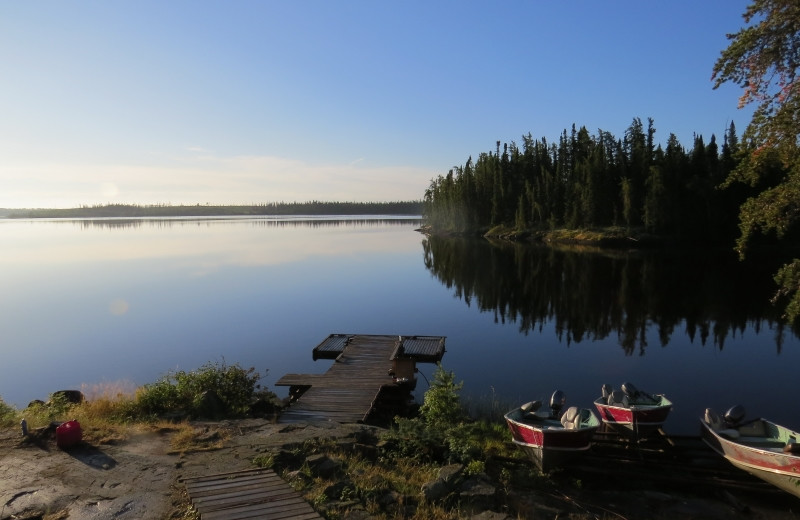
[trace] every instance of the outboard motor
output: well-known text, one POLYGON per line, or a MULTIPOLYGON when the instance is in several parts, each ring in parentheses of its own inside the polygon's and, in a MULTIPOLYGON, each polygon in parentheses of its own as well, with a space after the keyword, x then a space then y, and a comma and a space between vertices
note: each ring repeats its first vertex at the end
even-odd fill
POLYGON ((605 401, 607 401, 609 396, 612 394, 613 390, 612 386, 608 384, 603 384, 601 390, 602 388, 602 396, 605 401))
POLYGON ((553 417, 559 417, 562 409, 566 402, 566 396, 564 392, 560 390, 556 390, 551 396, 550 405, 553 417))
POLYGON ((725 421, 732 426, 737 426, 744 418, 746 414, 746 411, 743 405, 737 404, 724 413, 724 417, 725 421))
POLYGON ((639 391, 632 383, 626 382, 621 385, 622 391, 632 399, 636 397, 641 393, 639 391))

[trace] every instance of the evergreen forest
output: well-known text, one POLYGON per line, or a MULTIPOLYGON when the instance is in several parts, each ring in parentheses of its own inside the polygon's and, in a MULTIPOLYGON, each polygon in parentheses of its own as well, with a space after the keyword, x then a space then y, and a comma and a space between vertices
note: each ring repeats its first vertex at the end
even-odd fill
POLYGON ((0 216, 11 218, 76 218, 153 217, 190 217, 243 216, 354 215, 391 215, 416 216, 421 214, 422 206, 421 201, 369 202, 330 202, 313 200, 306 202, 278 202, 249 205, 182 205, 160 204, 151 205, 115 204, 84 206, 76 208, 54 209, 39 208, 35 209, 18 209, 0 210, 0 216))
MULTIPOLYGON (((593 135, 584 127, 563 131, 557 142, 550 143, 544 138, 536 140, 529 134, 520 143, 496 144, 496 151, 484 153, 432 180, 423 200, 426 223, 433 231, 461 233, 485 232, 495 226, 503 226, 519 232, 562 228, 581 229, 616 227, 684 241, 734 241, 737 235, 739 207, 751 194, 766 187, 724 182, 740 161, 740 146, 734 123, 730 123, 720 146, 713 134, 708 142, 695 133, 692 148, 684 148, 674 134, 670 134, 665 147, 656 143, 654 121, 649 117, 646 127, 640 118, 634 118, 621 139, 601 130, 593 135)), ((783 169, 777 159, 764 163, 775 172, 762 177, 761 183, 777 182, 783 169)))

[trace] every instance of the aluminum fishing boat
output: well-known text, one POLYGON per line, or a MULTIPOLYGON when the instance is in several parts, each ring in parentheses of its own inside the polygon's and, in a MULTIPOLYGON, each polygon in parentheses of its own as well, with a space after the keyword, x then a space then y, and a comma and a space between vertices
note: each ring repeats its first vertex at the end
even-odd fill
POLYGON ((711 448, 737 467, 796 496, 800 496, 800 434, 787 428, 762 418, 744 420, 745 410, 740 404, 731 408, 721 417, 708 407, 701 421, 701 434, 703 439, 711 448))
POLYGON ((632 383, 623 383, 620 390, 615 390, 608 384, 602 385, 602 395, 595 400, 594 404, 603 422, 612 426, 620 426, 639 434, 644 434, 660 429, 672 409, 673 403, 662 394, 652 394, 638 390, 632 383))
POLYGON ((590 448, 592 436, 600 425, 600 421, 591 409, 571 407, 564 410, 565 394, 559 390, 552 395, 549 409, 542 408, 542 401, 531 401, 505 414, 505 419, 511 432, 513 442, 519 446, 543 472, 570 462, 590 448))

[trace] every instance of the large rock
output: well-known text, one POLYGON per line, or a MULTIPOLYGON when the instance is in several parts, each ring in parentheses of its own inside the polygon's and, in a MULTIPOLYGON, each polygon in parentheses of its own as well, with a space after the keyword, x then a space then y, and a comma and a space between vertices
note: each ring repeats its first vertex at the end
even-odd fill
POLYGON ((444 497, 455 489, 463 474, 464 468, 463 464, 452 464, 444 466, 439 470, 437 479, 423 484, 421 491, 424 498, 428 501, 434 501, 439 500, 444 497))
POLYGON ((438 478, 444 482, 449 486, 455 485, 458 480, 462 475, 465 468, 463 464, 450 464, 439 469, 438 478))
POLYGON ((273 455, 273 466, 277 469, 284 469, 288 468, 295 469, 300 468, 304 460, 302 454, 293 450, 283 448, 273 455))
POLYGON ((343 496, 348 489, 350 490, 352 495, 354 487, 352 482, 346 481, 339 481, 325 488, 323 492, 328 499, 333 500, 340 500, 349 499, 350 497, 343 496))
POLYGON ((490 509, 496 506, 496 487, 492 485, 488 476, 482 475, 477 475, 468 479, 461 484, 459 495, 462 507, 469 511, 480 511, 490 509))
POLYGON ((77 390, 60 390, 53 393, 51 397, 54 398, 60 398, 64 400, 69 403, 75 404, 79 404, 83 402, 85 398, 83 393, 77 390))
POLYGON ((313 475, 323 478, 332 478, 340 469, 342 464, 340 460, 333 459, 323 454, 309 456, 305 459, 313 475))
POLYGON ((436 480, 430 481, 422 485, 421 492, 426 501, 432 502, 439 500, 447 495, 450 490, 443 480, 438 479, 436 480))

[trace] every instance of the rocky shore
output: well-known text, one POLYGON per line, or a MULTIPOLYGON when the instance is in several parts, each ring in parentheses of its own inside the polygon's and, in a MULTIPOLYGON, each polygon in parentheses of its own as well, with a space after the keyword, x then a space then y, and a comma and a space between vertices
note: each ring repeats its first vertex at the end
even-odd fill
POLYGON ((68 451, 58 449, 52 436, 44 432, 23 439, 18 428, 0 431, 0 520, 124 519, 194 519, 181 479, 254 468, 254 461, 269 459, 287 480, 313 478, 327 483, 325 503, 315 504, 327 517, 354 520, 377 518, 414 518, 416 509, 426 503, 447 503, 455 518, 494 520, 517 518, 632 519, 702 518, 707 519, 791 519, 800 517, 800 500, 784 493, 733 493, 727 490, 654 487, 652 482, 618 482, 587 474, 584 478, 551 476, 546 485, 521 485, 510 490, 492 475, 526 464, 523 458, 518 461, 487 461, 486 471, 471 475, 462 465, 445 465, 413 495, 402 495, 392 489, 376 488, 372 508, 368 508, 355 496, 345 497, 352 476, 339 454, 354 452, 379 463, 382 444, 379 427, 330 423, 277 424, 264 418, 194 424, 201 440, 206 439, 212 449, 181 454, 170 452, 170 437, 176 433, 169 428, 132 434, 123 441, 95 445, 86 441, 68 451), (308 446, 322 446, 326 449, 308 450, 308 446))

